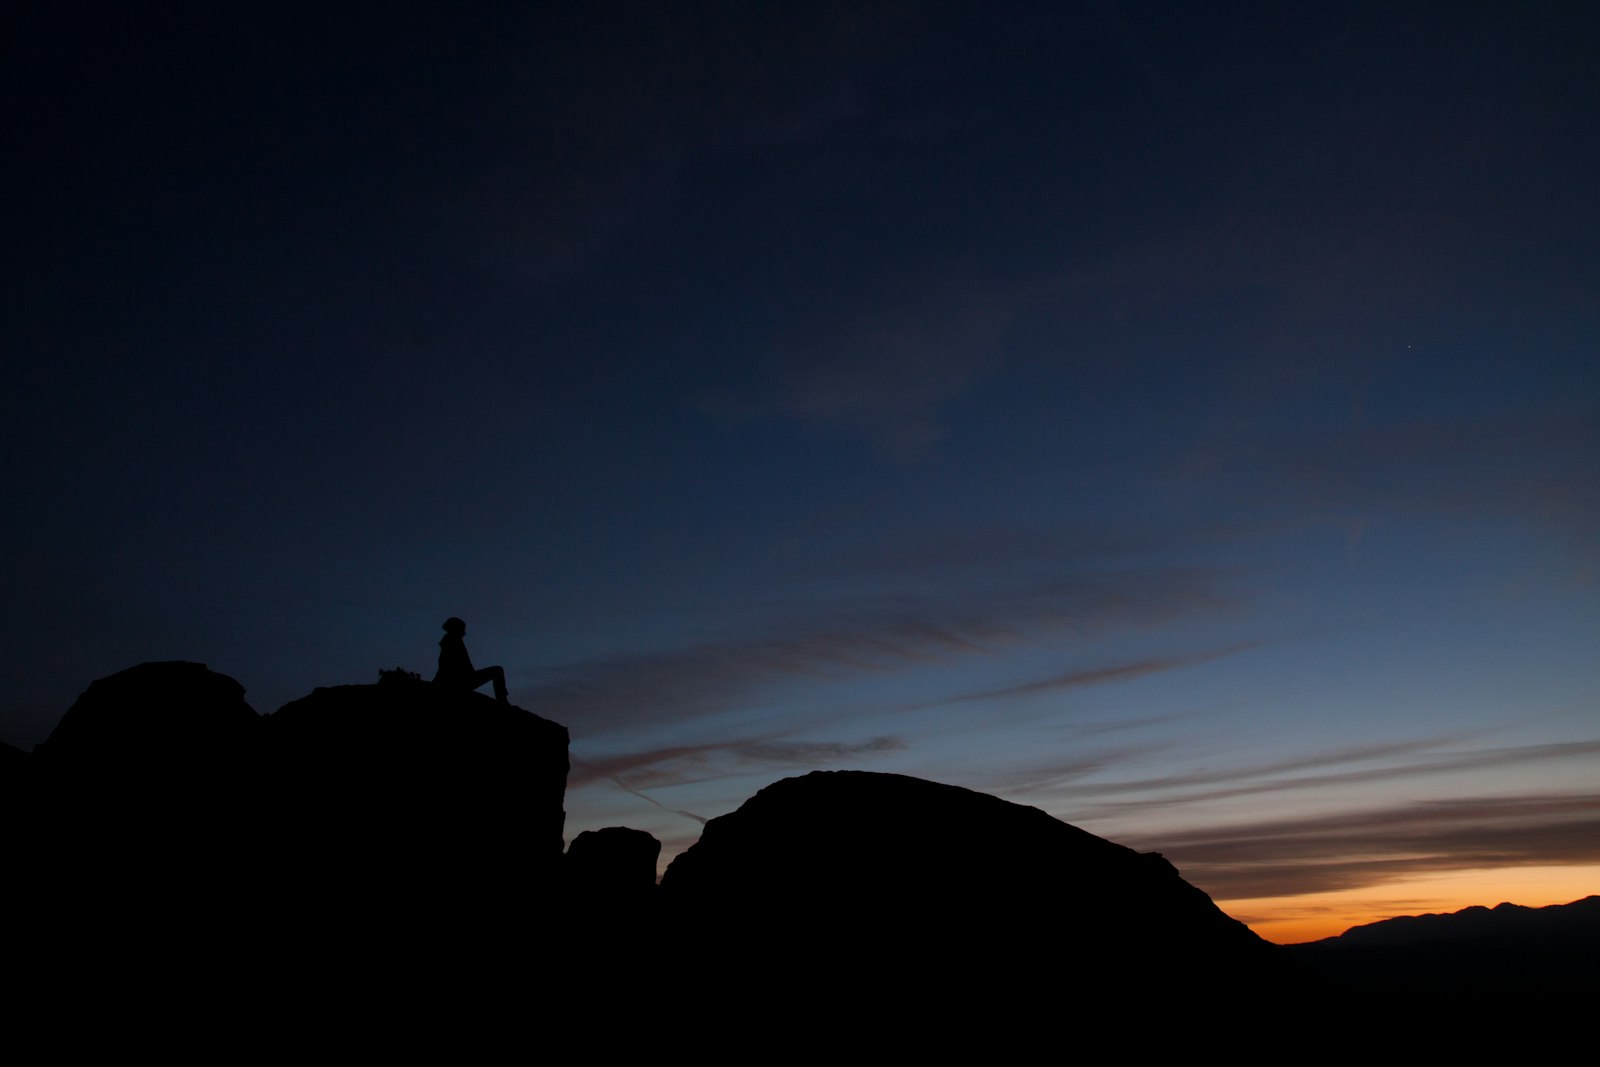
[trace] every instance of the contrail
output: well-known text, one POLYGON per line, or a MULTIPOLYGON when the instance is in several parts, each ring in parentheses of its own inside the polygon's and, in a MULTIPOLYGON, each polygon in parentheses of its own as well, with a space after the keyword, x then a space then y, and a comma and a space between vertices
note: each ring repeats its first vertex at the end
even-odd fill
POLYGON ((626 785, 618 776, 607 776, 619 789, 646 801, 665 811, 691 819, 704 826, 708 820, 706 818, 685 810, 669 808, 653 798, 642 792, 626 785))

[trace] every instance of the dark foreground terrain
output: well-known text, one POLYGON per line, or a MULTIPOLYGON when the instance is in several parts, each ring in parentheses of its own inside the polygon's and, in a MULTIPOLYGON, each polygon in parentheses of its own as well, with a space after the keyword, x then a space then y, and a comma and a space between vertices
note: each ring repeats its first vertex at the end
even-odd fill
MULTIPOLYGON (((720 1060, 740 1048, 862 1048, 1002 1054, 1091 1032, 1180 1045, 1221 1028, 1259 1036, 1312 1013, 1349 1019, 1401 993, 1372 976, 1459 970, 1461 956, 1357 935, 1349 948, 1271 946, 1222 912, 1158 854, 1133 852, 1029 808, 964 789, 895 775, 824 771, 775 783, 719 819, 655 881, 659 843, 643 832, 615 827, 563 843, 567 729, 514 706, 405 678, 321 690, 265 716, 248 706, 240 683, 193 663, 148 663, 92 684, 35 752, 0 751, 11 861, 6 887, 8 995, 23 1033, 74 1042, 195 1047, 225 1033, 234 1046, 278 1047, 324 1029, 342 1040, 489 1051, 514 1031, 528 1050, 549 1049, 557 1032, 597 1050, 700 1041, 720 1060)), ((1566 967, 1575 940, 1520 960, 1566 967)), ((1521 936, 1507 931, 1493 943, 1509 953, 1521 936)))

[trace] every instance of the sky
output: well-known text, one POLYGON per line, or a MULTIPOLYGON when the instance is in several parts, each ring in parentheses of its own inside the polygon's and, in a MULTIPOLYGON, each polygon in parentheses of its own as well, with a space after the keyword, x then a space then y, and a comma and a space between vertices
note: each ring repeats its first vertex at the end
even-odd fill
POLYGON ((380 667, 433 673, 443 618, 463 617, 475 663, 504 665, 514 702, 571 730, 567 833, 618 824, 654 832, 667 861, 761 786, 818 768, 906 773, 990 792, 1172 860, 1187 878, 1272 941, 1305 940, 1386 916, 1498 903, 1558 904, 1600 888, 1600 13, 1585 4, 1100 3, 460 4, 11 5, 1 37, 3 439, 9 463, 0 741, 37 744, 90 681, 146 660, 193 659, 238 679, 263 714, 320 686, 373 682, 380 667))

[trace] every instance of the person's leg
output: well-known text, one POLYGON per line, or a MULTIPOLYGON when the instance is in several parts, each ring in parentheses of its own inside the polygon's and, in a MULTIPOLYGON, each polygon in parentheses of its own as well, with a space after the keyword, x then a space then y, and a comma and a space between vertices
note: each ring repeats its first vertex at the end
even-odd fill
POLYGON ((499 666, 492 666, 475 671, 472 677, 470 688, 474 690, 479 688, 486 682, 493 681, 493 689, 496 699, 503 703, 508 702, 508 693, 503 669, 499 666))

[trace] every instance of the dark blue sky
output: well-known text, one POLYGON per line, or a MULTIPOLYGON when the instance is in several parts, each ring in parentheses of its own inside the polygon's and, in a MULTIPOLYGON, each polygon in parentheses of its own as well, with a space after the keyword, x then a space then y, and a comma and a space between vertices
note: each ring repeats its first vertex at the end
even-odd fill
MULTIPOLYGON (((1395 889, 1429 871, 1596 870, 1600 397, 1600 22, 1586 4, 1100 4, 1044 5, 423 4, 15 8, 4 33, 4 443, 11 458, 2 739, 36 743, 89 681, 145 659, 194 658, 240 679, 258 710, 398 664, 430 674, 442 618, 462 615, 476 660, 505 664, 516 701, 573 730, 572 830, 620 822, 652 829, 675 851, 761 784, 815 766, 900 770, 986 789, 1169 855, 1214 896, 1250 901, 1362 890, 1369 915, 1450 891, 1395 889), (1489 854, 1460 827, 1541 804, 1527 854, 1489 854), (1299 842, 1300 853, 1227 860, 1225 833, 1299 842), (1433 835, 1441 858, 1419 861, 1417 810, 1471 812, 1433 835)), ((1293 922, 1281 902, 1251 917, 1293 922)))

